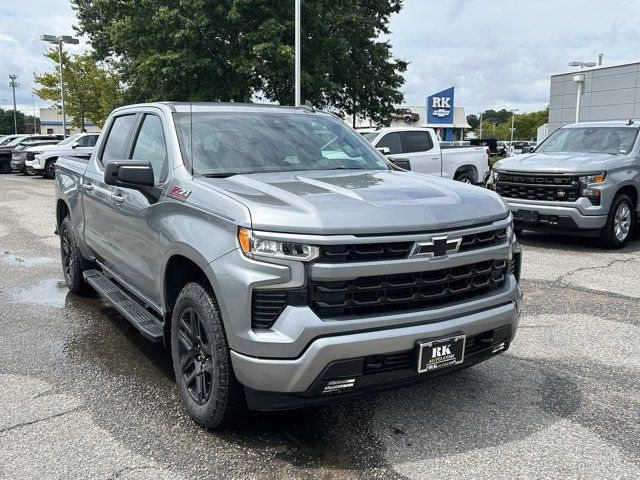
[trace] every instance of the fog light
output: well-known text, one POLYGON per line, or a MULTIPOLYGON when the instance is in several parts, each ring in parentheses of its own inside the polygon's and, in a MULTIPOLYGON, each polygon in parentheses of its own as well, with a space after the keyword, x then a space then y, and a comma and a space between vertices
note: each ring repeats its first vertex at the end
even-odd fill
POLYGON ((354 378, 350 379, 334 380, 328 382, 324 388, 321 394, 333 393, 342 391, 350 389, 354 387, 356 379, 354 378))

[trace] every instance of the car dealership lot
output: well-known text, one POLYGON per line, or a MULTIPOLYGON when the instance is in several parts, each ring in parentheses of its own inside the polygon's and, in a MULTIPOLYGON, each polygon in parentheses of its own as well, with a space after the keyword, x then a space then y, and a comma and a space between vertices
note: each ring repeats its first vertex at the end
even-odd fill
POLYGON ((586 478, 638 478, 640 474, 640 281, 640 240, 635 240, 624 251, 605 251, 593 247, 590 239, 557 238, 530 233, 523 234, 525 307, 516 341, 507 353, 458 374, 437 378, 420 385, 320 409, 274 414, 251 414, 242 425, 219 433, 207 433, 189 419, 178 397, 168 354, 161 347, 147 342, 122 318, 96 298, 81 298, 68 293, 59 266, 58 239, 53 233, 53 183, 47 179, 0 175, 0 346, 0 478, 220 478, 534 478, 545 477, 586 478))

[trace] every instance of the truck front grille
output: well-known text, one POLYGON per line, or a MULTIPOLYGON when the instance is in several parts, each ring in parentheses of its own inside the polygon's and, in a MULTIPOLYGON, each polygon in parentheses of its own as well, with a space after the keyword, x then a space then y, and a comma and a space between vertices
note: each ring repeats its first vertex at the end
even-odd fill
MULTIPOLYGON (((351 263, 403 259, 408 257, 414 246, 414 242, 389 242, 385 243, 355 244, 320 246, 320 254, 317 263, 351 263)), ((501 228, 482 232, 463 235, 459 251, 466 251, 489 247, 506 241, 506 228, 501 228)), ((449 237, 455 237, 455 233, 449 233, 449 237)))
POLYGON ((572 202, 577 200, 580 196, 580 184, 577 177, 573 176, 553 175, 515 174, 499 173, 496 183, 496 192, 500 195, 506 198, 529 200, 550 201, 559 201, 572 202))
POLYGON ((414 310, 421 310, 472 299, 504 286, 507 270, 507 262, 503 260, 491 260, 463 266, 431 271, 356 278, 348 281, 326 282, 308 282, 309 305, 320 318, 332 318, 339 319, 349 317, 376 314, 386 314, 414 310))
POLYGON ((26 154, 26 160, 31 161, 35 159, 35 153, 30 151, 27 151, 26 154))

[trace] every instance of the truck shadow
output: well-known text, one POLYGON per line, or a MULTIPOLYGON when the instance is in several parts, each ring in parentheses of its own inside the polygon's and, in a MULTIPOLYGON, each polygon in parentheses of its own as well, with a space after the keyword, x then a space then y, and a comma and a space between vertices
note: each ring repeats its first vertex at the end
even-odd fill
POLYGON ((629 253, 640 252, 640 228, 637 228, 634 233, 627 246, 620 250, 611 250, 600 247, 597 242, 597 238, 569 235, 553 234, 530 231, 525 231, 517 237, 519 242, 525 247, 529 246, 549 249, 559 251, 586 252, 596 252, 609 253, 614 252, 629 253))

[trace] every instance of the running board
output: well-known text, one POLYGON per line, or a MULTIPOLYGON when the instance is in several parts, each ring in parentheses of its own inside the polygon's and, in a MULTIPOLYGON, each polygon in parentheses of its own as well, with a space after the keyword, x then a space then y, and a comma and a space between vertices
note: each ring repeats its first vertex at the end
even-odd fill
POLYGON ((158 342, 163 340, 163 325, 157 318, 144 308, 118 286, 98 270, 88 270, 83 272, 84 279, 90 284, 103 299, 109 303, 135 327, 139 330, 142 335, 152 341, 158 342))

